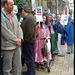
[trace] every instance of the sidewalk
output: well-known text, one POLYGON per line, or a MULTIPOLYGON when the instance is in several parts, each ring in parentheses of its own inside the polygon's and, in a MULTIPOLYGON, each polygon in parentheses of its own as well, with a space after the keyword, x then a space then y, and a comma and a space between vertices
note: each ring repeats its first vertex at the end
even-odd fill
MULTIPOLYGON (((67 45, 61 45, 62 53, 65 54, 65 57, 58 57, 56 54, 54 62, 51 63, 51 66, 50 73, 47 72, 47 69, 41 69, 41 71, 37 71, 36 69, 36 75, 74 75, 74 54, 66 54, 67 49, 67 45)), ((26 66, 23 66, 22 71, 26 71, 26 66)))
MULTIPOLYGON (((65 54, 65 57, 58 57, 56 54, 54 62, 52 62, 50 66, 51 66, 50 71, 50 73, 47 72, 47 68, 45 69, 41 69, 41 71, 37 71, 37 68, 36 71, 36 75, 74 75, 74 54, 66 54, 67 49, 67 45, 61 45, 62 53, 65 54)), ((27 68, 26 65, 22 67, 22 71, 26 71, 27 68)), ((13 75, 12 73, 11 75, 13 75)), ((23 74, 22 73, 22 75, 23 75, 23 74)))

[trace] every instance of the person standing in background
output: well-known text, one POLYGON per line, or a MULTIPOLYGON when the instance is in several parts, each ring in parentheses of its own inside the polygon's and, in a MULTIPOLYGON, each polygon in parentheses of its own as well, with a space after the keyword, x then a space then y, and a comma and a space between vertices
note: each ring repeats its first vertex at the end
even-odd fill
POLYGON ((60 24, 61 17, 58 13, 57 18, 55 21, 55 25, 56 29, 55 28, 56 35, 56 39, 57 43, 56 52, 57 55, 62 57, 66 55, 64 55, 62 54, 61 49, 61 35, 63 32, 63 27, 65 26, 60 24))
POLYGON ((36 7, 34 10, 34 14, 33 15, 35 18, 36 20, 36 7))
POLYGON ((51 38, 51 49, 52 59, 53 61, 55 56, 56 50, 55 51, 56 46, 56 40, 55 36, 56 38, 55 31, 55 25, 54 27, 55 24, 53 20, 52 19, 52 15, 49 15, 48 19, 49 25, 48 25, 50 33, 52 34, 50 34, 51 38))
POLYGON ((64 29, 66 36, 65 40, 67 44, 67 52, 65 53, 69 54, 74 53, 74 22, 71 18, 71 16, 68 17, 68 21, 67 25, 64 26, 64 29))

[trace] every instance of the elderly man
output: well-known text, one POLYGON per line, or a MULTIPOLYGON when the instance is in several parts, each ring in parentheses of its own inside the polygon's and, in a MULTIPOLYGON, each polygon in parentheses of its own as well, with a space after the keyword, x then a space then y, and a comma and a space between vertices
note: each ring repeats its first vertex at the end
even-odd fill
POLYGON ((23 40, 23 33, 19 25, 18 21, 12 13, 13 9, 13 4, 14 4, 13 0, 3 0, 4 9, 2 10, 1 15, 1 47, 3 58, 3 74, 6 75, 10 75, 10 72, 12 68, 12 60, 14 64, 13 63, 14 69, 13 67, 14 70, 13 75, 21 75, 21 68, 22 70, 21 63, 21 47, 20 49, 22 38, 23 40))
POLYGON ((23 6, 22 12, 23 20, 23 21, 21 26, 24 34, 23 37, 24 37, 24 41, 22 45, 23 51, 25 57, 25 61, 28 69, 26 73, 25 71, 24 74, 31 75, 35 75, 35 71, 33 57, 33 52, 34 44, 36 41, 36 21, 34 17, 31 13, 31 10, 29 6, 27 5, 23 6))
POLYGON ((62 56, 60 57, 66 56, 62 54, 61 49, 61 35, 63 32, 63 27, 65 26, 60 24, 61 16, 59 15, 57 15, 57 20, 56 18, 55 24, 56 30, 55 30, 57 38, 57 43, 56 54, 58 54, 58 56, 62 56))

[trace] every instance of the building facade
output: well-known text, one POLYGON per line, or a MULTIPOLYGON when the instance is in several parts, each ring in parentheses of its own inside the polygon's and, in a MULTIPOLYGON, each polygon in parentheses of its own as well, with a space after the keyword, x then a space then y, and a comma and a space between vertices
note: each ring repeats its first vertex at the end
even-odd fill
POLYGON ((57 5, 56 0, 47 0, 47 7, 50 9, 51 13, 55 13, 56 15, 56 3, 57 5))
POLYGON ((63 0, 59 0, 58 3, 58 8, 59 14, 65 14, 65 10, 66 2, 63 0))
POLYGON ((52 14, 54 14, 52 13, 57 14, 57 8, 58 8, 59 15, 60 14, 64 14, 65 8, 65 4, 66 6, 65 0, 58 0, 58 3, 57 2, 57 0, 36 0, 37 7, 38 6, 42 6, 43 10, 43 13, 47 13, 48 7, 50 10, 51 15, 52 14), (57 7, 57 3, 58 5, 58 7, 57 7))
POLYGON ((69 9, 72 10, 72 19, 74 19, 74 0, 68 0, 69 4, 69 9))

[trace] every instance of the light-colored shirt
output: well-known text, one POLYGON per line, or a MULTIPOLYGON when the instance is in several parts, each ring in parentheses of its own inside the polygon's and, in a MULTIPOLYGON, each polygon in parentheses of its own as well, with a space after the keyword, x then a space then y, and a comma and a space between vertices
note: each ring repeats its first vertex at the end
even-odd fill
POLYGON ((44 31, 44 37, 46 37, 46 34, 45 23, 44 24, 43 22, 42 27, 44 31))
POLYGON ((54 34, 54 30, 52 25, 51 28, 51 34, 54 34))
POLYGON ((12 16, 11 14, 9 18, 8 14, 7 16, 12 26, 12 27, 14 31, 13 21, 12 20, 12 16))

